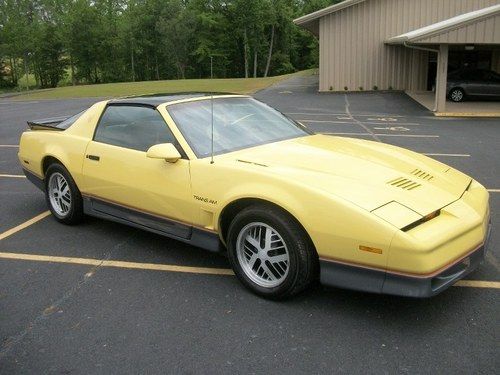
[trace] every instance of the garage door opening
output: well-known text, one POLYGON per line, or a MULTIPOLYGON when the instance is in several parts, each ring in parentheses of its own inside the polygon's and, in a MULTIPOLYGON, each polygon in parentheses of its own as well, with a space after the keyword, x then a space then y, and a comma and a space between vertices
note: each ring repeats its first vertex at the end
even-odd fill
MULTIPOLYGON (((463 45, 458 46, 450 46, 448 62, 448 77, 458 72, 467 70, 472 71, 480 70, 485 71, 489 70, 500 74, 500 63, 498 60, 500 56, 500 51, 485 46, 463 45)), ((437 53, 429 53, 428 59, 427 80, 427 91, 434 91, 435 88, 437 68, 437 53)))

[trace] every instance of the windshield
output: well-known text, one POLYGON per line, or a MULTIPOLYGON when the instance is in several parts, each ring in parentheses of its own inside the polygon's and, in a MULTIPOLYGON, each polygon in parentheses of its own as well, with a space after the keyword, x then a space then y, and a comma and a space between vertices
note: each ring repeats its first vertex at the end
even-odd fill
POLYGON ((212 104, 213 106, 213 123, 214 131, 213 144, 214 154, 219 154, 268 143, 304 136, 310 134, 307 130, 270 107, 252 98, 235 97, 230 99, 226 97, 175 104, 167 107, 168 111, 186 140, 199 158, 208 157, 211 151, 212 117, 212 104))

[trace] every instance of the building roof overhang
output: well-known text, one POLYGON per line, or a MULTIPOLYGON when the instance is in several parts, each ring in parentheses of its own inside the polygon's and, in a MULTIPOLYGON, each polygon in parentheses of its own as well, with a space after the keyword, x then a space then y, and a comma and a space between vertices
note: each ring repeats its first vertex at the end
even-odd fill
MULTIPOLYGON (((432 37, 436 37, 450 32, 464 28, 472 24, 480 22, 488 18, 500 15, 500 4, 467 13, 454 17, 396 36, 392 37, 385 41, 386 44, 394 45, 415 44, 426 44, 428 39, 432 37)), ((453 44, 466 44, 468 41, 457 39, 449 40, 440 41, 440 43, 453 44)))
POLYGON ((339 3, 330 6, 309 14, 305 15, 293 20, 294 23, 310 31, 315 35, 319 35, 319 19, 322 17, 341 10, 365 1, 367 0, 346 0, 339 3))

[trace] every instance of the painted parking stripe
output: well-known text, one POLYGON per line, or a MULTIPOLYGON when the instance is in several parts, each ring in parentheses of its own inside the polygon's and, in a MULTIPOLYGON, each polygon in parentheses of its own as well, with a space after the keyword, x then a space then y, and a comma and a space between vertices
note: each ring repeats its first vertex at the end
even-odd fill
POLYGON ((420 126, 420 124, 418 123, 408 123, 390 122, 391 123, 385 122, 380 122, 360 121, 364 124, 372 125, 395 126, 420 126))
POLYGON ((487 188, 488 192, 495 193, 500 193, 500 189, 488 189, 487 188))
POLYGON ((22 175, 18 175, 4 174, 0 174, 0 177, 9 178, 26 178, 26 176, 22 175))
POLYGON ((389 118, 393 118, 398 117, 396 118, 406 117, 402 115, 383 114, 352 114, 352 116, 357 117, 370 117, 389 118))
POLYGON ((471 155, 469 154, 455 154, 449 153, 451 154, 445 153, 422 153, 423 155, 430 156, 438 156, 455 157, 471 157, 471 155))
POLYGON ((158 271, 175 272, 200 274, 221 275, 235 275, 231 269, 219 268, 184 266, 153 263, 143 263, 123 261, 103 260, 88 258, 80 258, 70 257, 52 256, 33 254, 0 252, 0 259, 21 260, 43 262, 71 264, 86 265, 105 267, 110 267, 131 269, 154 270, 158 271))
POLYGON ((0 148, 17 148, 20 146, 18 145, 10 145, 2 144, 4 145, 0 145, 0 148))
POLYGON ((338 124, 349 124, 356 125, 357 123, 353 121, 341 121, 319 120, 315 120, 299 119, 301 120, 296 120, 296 121, 304 123, 319 123, 338 124))
MULTIPOLYGON (((39 101, 27 101, 18 100, 14 101, 5 101, 0 102, 0 105, 5 105, 22 104, 32 104, 39 103, 39 101)), ((22 95, 24 95, 23 93, 22 95)))
MULTIPOLYGON (((324 116, 348 116, 348 114, 346 113, 326 113, 304 112, 284 112, 284 114, 289 115, 303 115, 324 116)), ((388 117, 392 118, 395 117, 400 118, 405 116, 399 115, 376 115, 372 114, 368 115, 364 114, 360 115, 356 114, 352 114, 353 117, 388 117)))
POLYGON ((462 287, 483 288, 500 289, 500 282, 490 281, 467 280, 466 280, 460 280, 453 286, 462 287))
POLYGON ((367 133, 363 133, 341 132, 333 132, 335 133, 327 132, 321 134, 332 135, 338 135, 359 136, 369 136, 390 137, 399 137, 420 138, 438 138, 441 136, 437 135, 427 135, 405 134, 389 134, 373 133, 375 134, 367 133))
MULTIPOLYGON (((330 124, 328 123, 337 124, 357 124, 357 122, 353 120, 354 121, 348 121, 326 120, 316 120, 304 119, 300 119, 299 122, 313 123, 317 123, 322 124, 320 123, 330 124)), ((417 123, 391 123, 391 125, 398 126, 417 126, 421 124, 417 123)), ((388 124, 389 123, 383 122, 369 122, 361 121, 363 124, 387 126, 388 124)))
MULTIPOLYGON (((131 262, 125 261, 102 260, 91 258, 80 258, 72 257, 52 256, 35 254, 0 252, 0 259, 32 261, 36 262, 59 263, 66 264, 87 265, 101 267, 105 267, 148 270, 183 273, 199 274, 216 275, 233 276, 234 272, 230 269, 224 268, 200 267, 172 265, 168 264, 131 262)), ((490 281, 464 280, 460 280, 454 286, 479 288, 500 289, 500 282, 490 281)))
POLYGON ((0 240, 2 240, 26 228, 32 225, 50 215, 50 211, 46 211, 42 213, 23 223, 4 232, 0 234, 0 240))

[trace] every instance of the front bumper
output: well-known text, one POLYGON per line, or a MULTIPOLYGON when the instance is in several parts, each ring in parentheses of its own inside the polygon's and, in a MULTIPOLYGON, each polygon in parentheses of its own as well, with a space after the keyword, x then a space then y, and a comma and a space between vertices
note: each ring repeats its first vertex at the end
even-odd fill
POLYGON ((491 230, 491 223, 488 228, 488 233, 484 243, 466 255, 438 273, 427 276, 413 276, 396 273, 326 260, 320 260, 321 283, 325 285, 368 292, 413 297, 429 297, 437 295, 476 269, 483 260, 486 253, 491 230))

